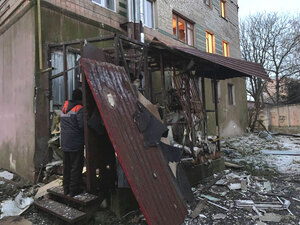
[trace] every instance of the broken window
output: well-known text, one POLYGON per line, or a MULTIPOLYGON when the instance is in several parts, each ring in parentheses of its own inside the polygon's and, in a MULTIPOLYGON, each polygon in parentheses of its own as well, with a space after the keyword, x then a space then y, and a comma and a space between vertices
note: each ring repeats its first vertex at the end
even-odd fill
POLYGON ((206 33, 206 51, 210 53, 215 53, 215 39, 214 34, 208 31, 206 33))
POLYGON ((144 14, 144 23, 147 27, 154 28, 154 16, 153 5, 153 1, 151 0, 144 0, 145 13, 144 14))
POLYGON ((228 83, 228 103, 229 105, 233 105, 235 104, 234 93, 234 85, 230 83, 228 83))
POLYGON ((221 0, 220 3, 220 7, 221 17, 226 18, 226 0, 221 0))
MULTIPOLYGON (((64 76, 60 76, 52 80, 52 93, 51 108, 55 109, 59 109, 64 103, 65 99, 64 92, 64 76)), ((70 68, 74 68, 78 62, 79 56, 78 54, 72 53, 68 53, 67 56, 67 61, 68 69, 71 69, 68 72, 68 95, 67 97, 68 99, 72 97, 72 94, 73 90, 79 85, 75 83, 80 78, 76 78, 76 73, 75 69, 70 68)), ((52 72, 52 76, 60 73, 63 72, 63 53, 59 51, 51 53, 51 65, 54 69, 52 72)))
POLYGON ((229 43, 223 40, 222 44, 223 50, 223 56, 228 57, 230 56, 229 49, 229 43))
POLYGON ((115 0, 93 0, 91 1, 101 6, 109 9, 115 11, 115 0))
POLYGON ((176 14, 173 14, 173 35, 177 37, 178 39, 187 44, 193 46, 194 44, 194 24, 181 17, 176 14))

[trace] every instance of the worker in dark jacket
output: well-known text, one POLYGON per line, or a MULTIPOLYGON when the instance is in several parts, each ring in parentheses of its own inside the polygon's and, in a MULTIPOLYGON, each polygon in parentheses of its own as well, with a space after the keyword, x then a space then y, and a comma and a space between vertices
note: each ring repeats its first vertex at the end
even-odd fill
POLYGON ((63 183, 64 193, 65 195, 70 194, 72 197, 81 193, 82 191, 81 186, 82 172, 84 161, 84 143, 83 120, 82 97, 82 93, 79 89, 75 89, 72 94, 72 100, 69 101, 65 101, 63 109, 62 109, 60 125, 61 125, 61 145, 63 152, 64 170, 63 183))

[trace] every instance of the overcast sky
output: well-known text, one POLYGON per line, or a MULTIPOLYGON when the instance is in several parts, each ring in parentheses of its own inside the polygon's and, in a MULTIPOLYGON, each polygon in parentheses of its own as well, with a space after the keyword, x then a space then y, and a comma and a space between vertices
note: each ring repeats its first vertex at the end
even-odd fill
POLYGON ((283 12, 296 13, 300 13, 300 0, 249 0, 238 0, 239 10, 239 15, 240 19, 242 19, 248 15, 253 13, 266 11, 267 12, 283 12))

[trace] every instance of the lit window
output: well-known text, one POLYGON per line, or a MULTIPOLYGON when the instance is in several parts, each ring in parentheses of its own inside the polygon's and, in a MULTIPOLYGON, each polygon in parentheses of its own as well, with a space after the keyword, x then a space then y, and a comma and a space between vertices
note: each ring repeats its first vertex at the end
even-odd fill
POLYGON ((214 34, 210 32, 206 32, 206 51, 210 53, 215 53, 215 39, 214 34))
POLYGON ((93 0, 91 1, 102 6, 103 7, 107 8, 111 10, 115 11, 115 0, 93 0))
POLYGON ((224 41, 222 42, 223 50, 223 56, 228 57, 230 56, 229 47, 229 46, 228 42, 224 41))
POLYGON ((175 14, 173 14, 173 20, 172 18, 173 28, 173 34, 180 40, 189 45, 193 46, 194 44, 194 24, 193 24, 190 22, 175 14))
POLYGON ((221 17, 226 18, 226 0, 221 0, 220 3, 221 17))
POLYGON ((145 13, 144 14, 144 23, 147 27, 154 28, 153 11, 153 1, 149 0, 144 0, 145 13))
POLYGON ((229 105, 233 105, 235 104, 234 97, 234 85, 229 83, 228 83, 228 103, 229 105))

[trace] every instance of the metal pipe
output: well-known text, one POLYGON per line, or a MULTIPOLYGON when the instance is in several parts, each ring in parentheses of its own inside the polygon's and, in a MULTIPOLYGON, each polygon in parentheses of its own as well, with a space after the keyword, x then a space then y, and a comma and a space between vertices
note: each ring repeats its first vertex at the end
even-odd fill
POLYGON ((214 86, 213 84, 214 88, 214 92, 215 94, 214 98, 215 112, 216 129, 217 137, 217 148, 220 152, 220 142, 219 138, 220 134, 219 122, 218 115, 218 95, 217 84, 216 75, 213 80, 214 86))
POLYGON ((207 116, 206 111, 207 113, 206 107, 206 103, 205 88, 205 79, 203 76, 201 79, 201 88, 202 96, 203 112, 205 113, 204 118, 203 129, 204 127, 204 136, 206 140, 207 137, 207 116))
POLYGON ((165 125, 166 123, 166 101, 165 97, 166 99, 165 86, 165 78, 164 71, 163 56, 164 55, 160 54, 160 64, 161 80, 162 95, 163 111, 163 120, 165 125))
POLYGON ((38 43, 39 59, 39 69, 42 70, 43 68, 43 63, 42 46, 42 40, 41 23, 41 7, 40 0, 37 0, 37 12, 38 28, 38 43))
POLYGON ((66 47, 67 46, 63 45, 63 62, 64 78, 64 99, 67 100, 68 100, 68 76, 67 67, 68 69, 67 60, 67 52, 66 47))

